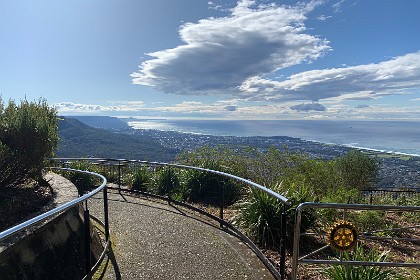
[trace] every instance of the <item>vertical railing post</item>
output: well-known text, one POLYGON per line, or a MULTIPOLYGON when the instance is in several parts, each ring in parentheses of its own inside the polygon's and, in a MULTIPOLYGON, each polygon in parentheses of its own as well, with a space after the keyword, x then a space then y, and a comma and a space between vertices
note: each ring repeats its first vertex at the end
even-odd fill
POLYGON ((105 233, 106 239, 108 242, 109 238, 109 222, 108 205, 108 200, 107 191, 107 187, 105 186, 103 190, 104 208, 104 215, 105 233))
POLYGON ((169 182, 165 182, 164 180, 164 184, 168 183, 168 185, 163 187, 167 188, 165 187, 169 188, 167 189, 168 203, 170 204, 172 201, 172 196, 171 194, 173 186, 173 182, 172 177, 171 168, 172 167, 168 166, 168 170, 169 182))
POLYGON ((221 185, 220 180, 218 177, 217 181, 219 186, 220 194, 221 192, 220 203, 220 209, 219 216, 221 221, 220 223, 220 227, 223 227, 224 213, 224 206, 225 200, 224 202, 225 196, 225 183, 224 185, 223 181, 221 185))
POLYGON ((284 203, 282 208, 281 223, 281 229, 280 250, 280 272, 281 280, 285 280, 285 272, 286 252, 286 244, 287 224, 287 208, 285 204, 284 203))
POLYGON ((86 199, 85 204, 84 216, 85 228, 85 259, 86 275, 90 272, 91 268, 91 260, 90 237, 90 219, 87 201, 86 199))
POLYGON ((294 233, 293 242, 292 265, 292 269, 291 280, 296 280, 299 261, 299 252, 300 234, 301 214, 302 204, 297 207, 296 206, 295 215, 294 233))
POLYGON ((118 187, 120 191, 121 189, 121 163, 122 162, 118 161, 118 187))

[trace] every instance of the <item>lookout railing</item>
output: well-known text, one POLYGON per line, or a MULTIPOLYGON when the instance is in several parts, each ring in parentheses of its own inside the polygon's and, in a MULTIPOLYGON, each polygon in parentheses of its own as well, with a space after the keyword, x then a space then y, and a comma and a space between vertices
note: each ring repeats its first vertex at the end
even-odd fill
POLYGON ((108 217, 108 208, 107 189, 106 187, 107 181, 105 177, 99 174, 92 172, 79 170, 68 168, 63 168, 51 167, 50 170, 55 171, 77 173, 95 177, 101 181, 100 185, 89 192, 78 197, 78 198, 68 202, 51 210, 26 221, 10 228, 0 233, 0 244, 10 238, 36 226, 41 223, 51 219, 71 208, 82 205, 84 209, 84 217, 85 259, 85 277, 82 279, 90 279, 99 267, 107 252, 110 245, 110 235, 108 217), (102 227, 103 227, 105 235, 104 248, 96 263, 92 266, 91 261, 91 250, 90 246, 91 242, 90 227, 91 225, 90 220, 92 219, 102 227), (88 200, 92 198, 100 192, 103 192, 103 207, 104 221, 102 221, 96 217, 89 214, 88 204, 88 200))
MULTIPOLYGON (((182 205, 207 216, 219 222, 221 227, 226 227, 241 237, 246 244, 253 249, 274 276, 278 279, 286 279, 286 242, 287 218, 290 211, 290 201, 285 197, 271 190, 249 180, 227 173, 204 168, 176 164, 120 159, 88 158, 52 158, 52 165, 61 166, 52 169, 69 172, 78 172, 99 177, 102 181, 102 185, 85 194, 82 190, 79 198, 17 226, 0 233, 0 241, 68 209, 73 206, 85 203, 85 215, 89 218, 89 211, 87 207, 87 200, 103 190, 104 206, 104 223, 106 238, 106 247, 102 259, 109 243, 108 209, 107 200, 107 188, 127 192, 141 193, 145 195, 167 199, 171 203, 182 205), (282 205, 280 244, 279 248, 280 262, 279 268, 275 268, 272 264, 251 240, 226 220, 225 215, 224 184, 220 183, 220 194, 218 198, 212 198, 212 202, 218 201, 218 215, 211 214, 190 204, 172 198, 170 191, 166 197, 131 189, 125 187, 123 180, 124 172, 131 168, 146 167, 155 171, 161 168, 166 168, 170 171, 176 169, 191 170, 215 175, 221 178, 237 181, 247 187, 262 191, 277 199, 278 203, 282 205), (104 174, 102 175, 93 172, 76 170, 68 167, 75 161, 84 161, 97 166, 97 172, 104 174), (107 186, 105 177, 109 178, 115 184, 107 186)), ((405 241, 413 245, 419 246, 420 238, 400 238, 396 236, 385 237, 381 236, 376 237, 374 232, 365 231, 359 233, 357 228, 346 222, 349 211, 363 211, 367 210, 405 212, 420 214, 420 206, 391 206, 360 204, 307 203, 302 203, 296 209, 293 233, 293 255, 288 259, 292 266, 291 279, 297 279, 299 265, 311 264, 320 265, 330 265, 391 266, 407 267, 420 269, 419 260, 412 262, 362 262, 345 260, 341 258, 337 260, 313 258, 318 253, 332 248, 342 252, 352 248, 359 240, 384 240, 392 242, 400 242, 405 241), (340 213, 327 223, 333 224, 336 219, 342 222, 334 224, 329 232, 306 232, 302 225, 302 216, 308 210, 321 210, 319 209, 339 211, 340 213), (304 252, 304 255, 300 255, 300 247, 302 239, 309 236, 323 239, 327 239, 324 246, 311 252, 304 252), (344 242, 333 243, 335 238, 344 238, 344 242)), ((391 231, 405 229, 420 230, 420 219, 414 219, 413 225, 408 225, 403 228, 391 229, 391 231)), ((99 265, 99 261, 92 267, 90 263, 86 264, 86 278, 90 277, 99 265)), ((79 181, 75 183, 83 187, 84 182, 79 181)))
POLYGON ((286 237, 288 209, 290 203, 287 198, 263 186, 249 180, 224 172, 198 167, 169 163, 154 162, 135 160, 118 159, 96 158, 54 158, 52 161, 61 166, 66 167, 72 165, 72 162, 88 162, 96 167, 106 176, 114 181, 115 186, 108 186, 108 189, 115 189, 121 191, 137 193, 141 193, 145 195, 166 199, 171 203, 182 205, 209 217, 219 222, 220 227, 225 227, 231 230, 241 238, 259 257, 274 276, 278 279, 285 279, 286 273, 286 237), (126 188, 124 186, 123 178, 127 169, 135 169, 141 166, 146 166, 153 169, 168 168, 169 172, 173 169, 191 170, 215 175, 218 177, 236 181, 248 187, 262 191, 277 199, 278 203, 282 205, 281 226, 281 233, 279 237, 279 248, 280 264, 277 269, 259 249, 253 241, 225 219, 225 211, 226 207, 225 198, 225 185, 221 180, 217 180, 219 186, 217 186, 220 191, 219 196, 210 198, 213 204, 218 204, 218 216, 215 215, 183 201, 179 201, 172 198, 170 190, 168 190, 168 195, 164 197, 154 194, 126 188))

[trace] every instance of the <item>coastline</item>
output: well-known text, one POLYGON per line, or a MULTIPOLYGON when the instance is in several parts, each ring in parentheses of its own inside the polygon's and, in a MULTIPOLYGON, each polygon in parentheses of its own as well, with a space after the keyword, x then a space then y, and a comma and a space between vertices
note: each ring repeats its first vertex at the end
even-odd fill
POLYGON ((307 121, 303 120, 281 121, 238 121, 216 120, 167 120, 145 119, 134 121, 132 119, 126 122, 132 129, 139 130, 155 130, 163 132, 169 132, 198 135, 213 137, 289 137, 298 139, 304 141, 328 145, 335 145, 344 147, 357 149, 368 152, 400 156, 420 157, 420 135, 420 131, 413 130, 413 124, 420 126, 420 122, 372 121, 307 121))

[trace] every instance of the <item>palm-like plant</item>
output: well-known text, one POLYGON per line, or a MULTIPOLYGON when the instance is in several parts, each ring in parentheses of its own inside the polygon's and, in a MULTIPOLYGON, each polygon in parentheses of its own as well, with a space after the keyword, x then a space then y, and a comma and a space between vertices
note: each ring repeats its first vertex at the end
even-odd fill
MULTIPOLYGON (((344 265, 332 265, 323 269, 323 273, 329 277, 334 280, 382 280, 401 279, 394 270, 387 268, 379 266, 366 266, 344 265)), ((347 261, 352 261, 381 262, 385 262, 387 259, 387 252, 383 252, 381 253, 376 250, 371 250, 366 253, 362 247, 358 246, 352 253, 343 252, 343 259, 347 261)))

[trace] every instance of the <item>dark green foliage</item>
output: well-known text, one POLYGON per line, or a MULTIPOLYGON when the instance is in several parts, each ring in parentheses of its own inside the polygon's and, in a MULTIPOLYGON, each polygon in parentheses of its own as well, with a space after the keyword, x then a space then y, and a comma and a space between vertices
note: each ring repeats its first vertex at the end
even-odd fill
POLYGON ((275 185, 279 182, 282 181, 292 173, 298 165, 307 160, 307 156, 289 152, 286 148, 282 150, 272 147, 271 147, 266 151, 262 151, 254 149, 247 156, 246 168, 248 171, 247 178, 264 186, 270 186, 275 185))
MULTIPOLYGON (((290 153, 287 149, 281 150, 274 148, 263 151, 251 148, 233 151, 225 147, 214 148, 204 147, 191 152, 182 154, 179 159, 183 164, 196 166, 230 173, 269 187, 276 192, 282 194, 289 199, 291 204, 287 209, 287 239, 290 243, 293 235, 295 212, 297 206, 304 202, 313 201, 334 202, 347 203, 355 200, 359 194, 354 184, 348 184, 349 176, 343 176, 346 164, 352 158, 352 163, 349 170, 353 172, 351 176, 358 176, 357 172, 361 172, 365 178, 374 178, 376 169, 372 168, 365 169, 364 165, 369 164, 375 161, 362 155, 352 153, 337 160, 328 161, 317 159, 312 159, 302 154, 290 153)), ((248 192, 248 195, 234 206, 239 210, 235 222, 259 243, 266 247, 274 247, 278 246, 281 228, 281 214, 283 210, 283 204, 262 191, 251 189, 247 186, 234 185, 231 189, 232 202, 241 197, 241 193, 248 192)), ((184 181, 190 191, 189 197, 191 201, 207 202, 212 200, 219 201, 221 181, 225 184, 225 178, 209 173, 194 171, 188 171, 188 175, 184 181)), ((319 216, 315 211, 306 210, 302 215, 301 226, 302 230, 306 230, 314 226, 319 216)))
POLYGON ((357 150, 352 150, 344 156, 336 160, 340 176, 343 180, 346 187, 354 188, 359 190, 368 188, 373 187, 375 182, 378 178, 379 170, 379 163, 376 158, 372 158, 365 154, 357 150))
POLYGON ((275 198, 260 190, 251 189, 247 198, 234 206, 239 210, 238 214, 235 218, 234 223, 244 229, 248 234, 251 237, 259 244, 268 248, 272 248, 279 245, 281 229, 281 222, 282 204, 275 198))
POLYGON ((171 161, 175 158, 176 152, 175 150, 163 147, 162 145, 151 138, 146 136, 137 136, 115 133, 102 129, 93 128, 75 119, 66 117, 67 118, 61 118, 58 125, 60 141, 59 140, 58 148, 55 153, 57 157, 93 157, 116 158, 122 158, 142 160, 164 161, 163 162, 171 161))
MULTIPOLYGON (((286 231, 286 239, 290 247, 292 242, 296 207, 304 202, 312 200, 312 195, 309 188, 302 186, 298 186, 293 184, 285 195, 289 199, 290 205, 284 208, 284 204, 265 192, 255 189, 251 189, 248 196, 241 202, 237 203, 235 206, 239 211, 233 222, 246 230, 250 236, 260 244, 268 248, 278 248, 281 234, 281 219, 283 211, 285 211, 287 220, 286 231)), ((316 222, 316 214, 312 211, 306 211, 302 213, 301 224, 301 229, 305 230, 311 227, 316 222)), ((278 184, 269 188, 278 193, 281 193, 282 186, 278 184)))
MULTIPOLYGON (((201 202, 219 206, 222 200, 225 205, 230 205, 238 200, 242 192, 240 184, 230 179, 223 176, 208 172, 193 170, 188 170, 184 175, 184 183, 189 191, 188 200, 195 202, 201 202)), ((244 157, 241 158, 230 150, 220 147, 213 149, 206 147, 202 147, 193 152, 183 154, 177 159, 183 164, 237 175, 241 175, 241 168, 247 166, 239 164, 244 157)))
MULTIPOLYGON (((344 265, 332 265, 323 269, 323 273, 329 277, 334 280, 380 280, 403 279, 400 277, 396 274, 395 270, 378 266, 366 266, 344 265)), ((355 251, 350 253, 344 252, 343 255, 343 260, 348 261, 355 261, 378 262, 387 262, 386 252, 380 253, 376 250, 370 250, 366 253, 363 248, 358 246, 355 251)))
MULTIPOLYGON (((295 221, 296 208, 302 203, 314 200, 314 190, 310 187, 303 184, 296 184, 294 183, 290 185, 288 189, 283 195, 288 198, 290 204, 287 208, 287 222, 287 240, 291 243, 293 240, 293 235, 294 231, 295 221)), ((301 215, 301 231, 305 231, 311 228, 315 223, 318 218, 315 211, 312 209, 305 209, 301 215)))
POLYGON ((133 171, 131 181, 131 189, 135 190, 144 191, 144 192, 148 191, 151 180, 151 174, 146 167, 142 167, 133 171))
POLYGON ((41 172, 48 158, 52 156, 58 141, 57 128, 57 118, 55 109, 49 107, 44 99, 37 102, 29 102, 25 100, 18 104, 11 100, 6 108, 0 100, 0 186, 15 186, 22 183, 28 179, 35 179, 40 180, 41 176, 41 172))
MULTIPOLYGON (((88 174, 77 172, 70 171, 66 171, 62 174, 73 183, 77 187, 79 194, 83 195, 82 194, 93 189, 99 185, 99 179, 95 176, 88 174)), ((86 161, 75 161, 70 163, 69 168, 78 170, 94 172, 99 173, 96 167, 90 163, 86 161)))
POLYGON ((166 195, 170 198, 172 193, 176 192, 180 185, 180 180, 179 182, 178 174, 174 170, 169 167, 165 167, 158 171, 155 178, 155 182, 154 187, 156 194, 161 195, 166 195))
POLYGON ((198 171, 188 171, 188 175, 185 182, 186 187, 190 190, 189 194, 188 199, 193 202, 201 202, 210 204, 215 205, 220 205, 220 202, 223 200, 224 205, 230 205, 238 199, 240 192, 238 184, 233 183, 231 180, 222 177, 222 176, 206 172, 198 171))

